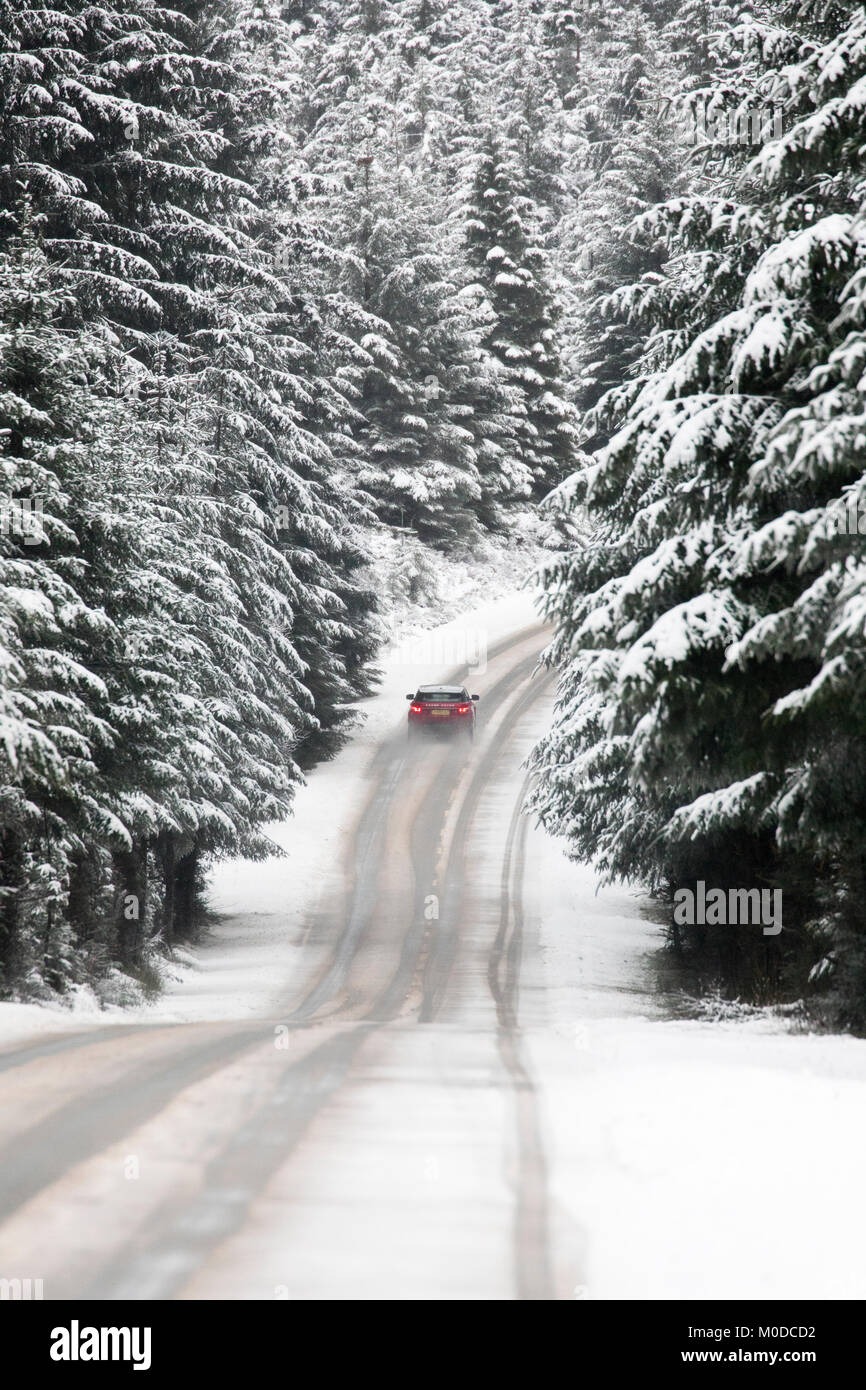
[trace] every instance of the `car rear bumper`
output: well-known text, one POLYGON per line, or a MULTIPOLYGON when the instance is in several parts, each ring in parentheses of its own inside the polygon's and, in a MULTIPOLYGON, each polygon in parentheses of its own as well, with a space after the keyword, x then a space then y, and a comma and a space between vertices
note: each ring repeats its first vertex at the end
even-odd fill
POLYGON ((410 729, 418 729, 471 730, 475 722, 471 715, 449 715, 442 717, 423 714, 421 715, 410 715, 408 719, 408 725, 410 729))

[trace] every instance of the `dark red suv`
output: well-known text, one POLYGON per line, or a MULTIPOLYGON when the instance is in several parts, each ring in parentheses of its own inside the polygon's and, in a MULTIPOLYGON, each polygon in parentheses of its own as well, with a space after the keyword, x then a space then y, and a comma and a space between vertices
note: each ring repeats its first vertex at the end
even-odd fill
POLYGON ((470 695, 465 687, 438 685, 420 686, 414 694, 408 694, 406 698, 411 702, 408 714, 408 736, 411 741, 426 729, 441 728, 455 733, 462 732, 471 740, 474 736, 477 695, 470 695))

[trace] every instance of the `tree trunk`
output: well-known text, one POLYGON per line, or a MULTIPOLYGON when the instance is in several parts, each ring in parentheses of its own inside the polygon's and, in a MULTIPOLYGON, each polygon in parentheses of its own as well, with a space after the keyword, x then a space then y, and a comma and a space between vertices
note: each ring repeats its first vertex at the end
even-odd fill
POLYGON ((157 850, 161 866, 163 882, 163 896, 161 916, 161 932, 163 940, 167 945, 171 945, 174 939, 175 931, 176 890, 177 883, 176 868, 176 837, 171 831, 162 831, 158 837, 157 850))
POLYGON ((120 898, 117 917, 117 932, 119 956, 125 967, 134 966, 141 962, 143 952, 147 898, 147 842, 136 841, 131 849, 115 853, 114 860, 120 898))
POLYGON ((23 847, 20 836, 11 827, 0 832, 0 981, 7 984, 15 978, 20 951, 21 911, 21 890, 23 882, 23 847))
POLYGON ((177 938, 188 939, 193 935, 196 917, 199 850, 195 845, 192 850, 181 858, 177 863, 175 874, 175 927, 177 938))

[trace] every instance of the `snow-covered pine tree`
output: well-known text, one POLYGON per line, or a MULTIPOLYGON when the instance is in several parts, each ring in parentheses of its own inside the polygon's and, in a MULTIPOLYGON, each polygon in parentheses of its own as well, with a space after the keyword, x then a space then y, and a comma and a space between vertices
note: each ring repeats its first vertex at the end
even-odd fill
POLYGON ((533 200, 537 221, 534 235, 552 230, 565 205, 563 170, 570 132, 566 103, 561 93, 563 40, 567 41, 569 15, 559 16, 523 0, 503 0, 494 7, 496 37, 485 96, 486 120, 472 141, 477 151, 489 130, 496 130, 512 150, 520 176, 520 193, 533 200))
POLYGON ((658 239, 636 231, 635 220, 649 208, 675 192, 686 159, 669 106, 677 75, 665 54, 655 24, 635 6, 620 5, 587 33, 582 52, 588 70, 575 101, 572 119, 575 135, 566 174, 577 193, 561 223, 557 240, 557 259, 565 285, 563 330, 574 399, 579 409, 586 413, 612 387, 627 381, 643 344, 642 326, 610 302, 615 291, 659 270, 662 256, 658 239))
POLYGON ((451 276, 437 245, 436 229, 426 225, 423 204, 395 206, 386 186, 364 188, 351 221, 356 229, 350 264, 352 294, 384 326, 363 336, 362 345, 370 358, 359 403, 365 422, 357 438, 363 458, 358 480, 376 501, 379 514, 391 524, 412 526, 422 538, 443 546, 471 533, 478 522, 496 525, 503 505, 529 494, 529 474, 513 456, 515 410, 521 408, 494 361, 483 351, 484 307, 451 276))
POLYGON ((306 105, 319 113, 304 148, 322 217, 337 229, 342 266, 335 283, 342 297, 345 325, 365 355, 351 366, 358 387, 354 402, 362 418, 354 433, 358 478, 383 521, 414 527, 423 538, 438 544, 454 543, 480 525, 499 526, 505 507, 527 495, 527 472, 512 445, 523 402, 482 342, 490 313, 476 292, 466 292, 471 273, 447 212, 458 160, 460 100, 454 89, 453 50, 464 51, 471 15, 411 4, 384 8, 373 26, 365 8, 350 4, 323 32, 331 35, 321 70, 310 74, 313 93, 306 105))
MULTIPOLYGON (((327 441, 348 437, 352 408, 314 363, 309 339, 329 333, 310 319, 316 296, 298 294, 295 263, 275 254, 275 230, 264 203, 275 196, 266 161, 283 139, 278 123, 286 97, 249 59, 256 43, 287 51, 286 31, 231 5, 217 17, 193 3, 168 13, 143 0, 119 9, 60 12, 52 29, 32 11, 3 10, 3 35, 14 76, 0 129, 8 160, 1 173, 11 198, 23 181, 30 185, 44 249, 68 295, 55 295, 49 329, 61 343, 66 322, 82 346, 74 368, 98 403, 68 421, 83 469, 63 468, 66 422, 55 417, 41 421, 53 444, 76 524, 64 533, 71 559, 55 548, 46 563, 53 585, 71 564, 79 590, 69 612, 103 614, 99 634, 77 638, 75 670, 93 671, 102 744, 66 793, 93 802, 91 819, 68 816, 76 846, 59 879, 62 927, 85 953, 137 964, 150 931, 187 930, 199 859, 213 851, 265 852, 259 826, 286 813, 298 773, 294 755, 309 762, 346 723, 345 705, 368 689, 362 667, 373 648, 370 595, 356 578, 363 557, 351 521, 358 508, 345 469, 340 473, 327 441), (50 45, 60 37, 64 44, 59 66, 50 45)), ((27 840, 12 859, 22 866, 35 851, 27 840)))
MULTIPOLYGON (((800 64, 785 63, 781 76, 793 116, 785 136, 761 150, 750 170, 772 199, 774 237, 744 285, 742 304, 761 317, 751 338, 761 335, 784 371, 783 413, 750 470, 746 494, 754 527, 731 551, 733 579, 754 592, 755 619, 727 652, 725 674, 755 688, 752 719, 760 718, 766 747, 755 781, 753 817, 773 827, 778 851, 791 864, 790 879, 809 909, 806 925, 813 984, 830 987, 835 1020, 861 1030, 866 1026, 866 932, 862 897, 866 874, 866 762, 863 739, 866 710, 866 648, 862 626, 866 591, 866 453, 863 445, 866 251, 861 222, 866 194, 859 151, 866 133, 866 15, 860 6, 836 5, 807 11, 807 42, 800 64)), ((714 789, 701 806, 683 810, 683 828, 725 826, 725 803, 714 789)), ((790 36, 774 35, 778 52, 790 59, 790 36)), ((748 361, 748 345, 738 345, 740 359, 748 361)))
POLYGON ((27 208, 21 237, 11 239, 0 257, 0 530, 0 610, 2 630, 2 766, 0 804, 0 971, 4 990, 43 995, 86 973, 88 951, 101 921, 111 918, 110 853, 128 851, 132 838, 115 813, 112 792, 99 767, 109 758, 116 734, 108 718, 110 700, 101 653, 120 635, 103 607, 85 597, 88 575, 78 538, 89 513, 107 503, 100 486, 100 448, 120 422, 110 398, 94 378, 93 362, 100 345, 81 334, 71 338, 56 326, 66 309, 35 238, 27 208), (86 857, 99 860, 84 922, 77 919, 76 870, 86 857))
POLYGON ((734 198, 708 194, 673 203, 653 220, 669 232, 672 258, 659 285, 638 287, 630 297, 651 328, 639 393, 614 393, 607 406, 620 409, 618 432, 560 492, 564 507, 587 502, 598 529, 584 550, 561 556, 548 575, 550 613, 558 620, 557 653, 563 665, 562 701, 554 730, 538 753, 543 780, 536 802, 548 823, 569 836, 577 852, 593 853, 605 873, 678 888, 701 878, 723 886, 783 888, 785 928, 771 943, 745 928, 712 934, 730 984, 742 988, 783 975, 789 988, 800 988, 808 963, 829 976, 834 968, 850 1019, 863 1006, 863 935, 852 907, 861 881, 863 816, 858 799, 861 682, 857 630, 859 540, 837 533, 849 494, 857 497, 860 476, 859 319, 862 183, 856 156, 863 130, 864 19, 861 11, 835 5, 834 10, 742 25, 741 40, 772 80, 767 90, 786 107, 790 128, 744 164, 734 198))
POLYGON ((478 157, 465 212, 468 255, 493 314, 485 336, 486 347, 500 361, 510 385, 517 390, 526 414, 519 421, 519 459, 532 478, 536 492, 541 493, 567 473, 572 463, 576 431, 562 380, 557 333, 558 307, 551 285, 546 254, 541 244, 538 209, 525 191, 517 155, 508 141, 489 132, 478 157))
POLYGON ((221 33, 208 52, 247 78, 240 90, 237 129, 229 128, 233 150, 244 152, 232 171, 256 185, 256 212, 241 212, 245 268, 237 278, 250 281, 242 297, 245 306, 258 306, 249 328, 262 339, 251 351, 262 389, 288 411, 275 440, 280 449, 279 466, 286 470, 285 496, 277 507, 279 547, 302 586, 291 632, 293 646, 302 661, 315 718, 296 749, 300 763, 307 765, 338 746, 354 718, 348 707, 371 690, 368 664, 376 648, 375 596, 358 577, 367 558, 358 526, 373 521, 356 488, 354 431, 361 419, 349 398, 357 398, 359 353, 333 280, 338 255, 300 154, 294 115, 303 91, 294 28, 283 21, 279 5, 265 7, 242 0, 233 7, 234 27, 221 33), (304 485, 309 515, 290 498, 296 480, 304 485))
MULTIPOLYGON (((272 168, 288 142, 281 124, 288 95, 269 80, 269 66, 291 41, 276 15, 251 14, 244 4, 230 12, 235 26, 198 36, 218 102, 221 139, 218 183, 203 182, 191 237, 171 237, 170 279, 186 288, 187 318, 174 319, 182 335, 184 365, 174 384, 194 433, 192 455, 211 499, 205 509, 203 547, 226 572, 236 604, 234 652, 224 650, 227 633, 215 638, 226 727, 236 761, 234 784, 241 790, 247 808, 241 843, 253 852, 263 845, 256 828, 285 810, 286 796, 297 773, 293 757, 309 762, 337 740, 350 717, 345 706, 369 689, 362 667, 375 645, 370 619, 373 597, 354 578, 363 558, 353 534, 351 514, 358 509, 344 474, 339 476, 327 439, 345 431, 352 409, 325 379, 327 364, 316 365, 308 341, 318 316, 314 282, 305 290, 302 276, 313 259, 311 228, 296 218, 290 243, 276 212, 279 191, 272 168)), ((197 836, 198 852, 238 848, 233 840, 206 834, 197 836)))

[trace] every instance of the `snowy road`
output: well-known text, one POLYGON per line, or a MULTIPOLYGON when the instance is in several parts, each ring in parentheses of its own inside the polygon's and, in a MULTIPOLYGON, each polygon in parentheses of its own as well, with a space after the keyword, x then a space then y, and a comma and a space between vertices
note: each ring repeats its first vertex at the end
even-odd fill
POLYGON ((117 1024, 95 1023, 62 1033, 25 1031, 0 1053, 0 1277, 43 1279, 45 1298, 561 1299, 591 1297, 863 1297, 866 1217, 858 1199, 866 1110, 866 1043, 788 1034, 774 1022, 675 1020, 655 972, 656 936, 625 891, 596 892, 591 872, 566 862, 555 844, 517 813, 525 790, 524 757, 551 714, 552 684, 536 664, 545 633, 524 614, 490 642, 486 668, 470 681, 482 696, 476 744, 406 744, 401 696, 414 682, 398 665, 363 735, 314 775, 285 834, 289 859, 221 869, 216 894, 227 915, 196 969, 158 1005, 117 1024), (823 1222, 795 1230, 788 1215, 803 1191, 821 1192, 823 1222))
POLYGON ((549 1248, 545 1157, 537 1100, 518 1031, 518 1010, 538 1012, 531 990, 521 998, 522 959, 529 949, 522 904, 526 822, 518 813, 526 780, 520 766, 551 690, 550 676, 536 670, 545 635, 537 623, 491 650, 485 673, 473 679, 483 695, 476 744, 436 739, 408 747, 403 728, 383 739, 375 756, 369 797, 351 832, 345 870, 305 931, 302 978, 277 1016, 265 1022, 117 1028, 39 1043, 0 1055, 5 1097, 1 1125, 3 1266, 40 1269, 48 1297, 272 1297, 381 1295, 550 1298, 554 1289, 549 1248))

